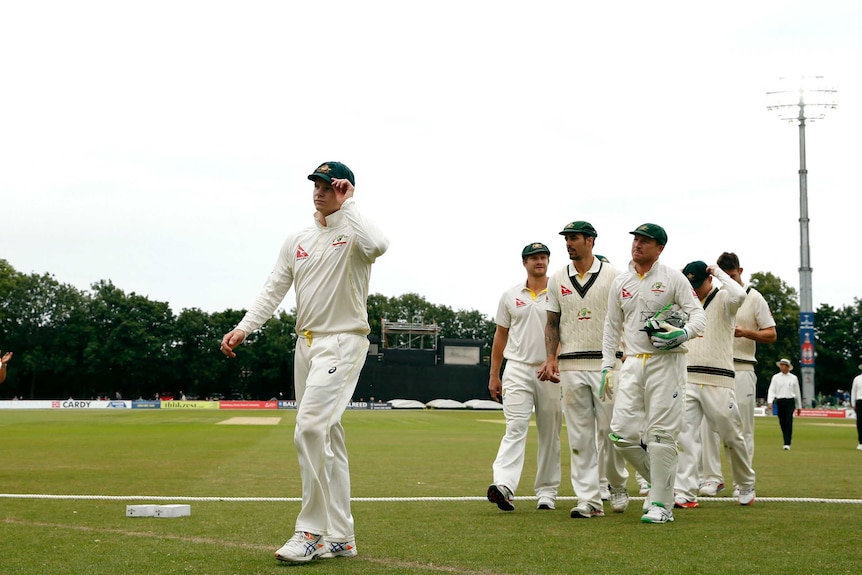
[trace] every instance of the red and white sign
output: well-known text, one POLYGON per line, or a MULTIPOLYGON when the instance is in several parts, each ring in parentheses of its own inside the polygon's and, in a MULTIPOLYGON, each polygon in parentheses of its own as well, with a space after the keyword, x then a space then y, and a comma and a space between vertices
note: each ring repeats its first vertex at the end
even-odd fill
POLYGON ((219 402, 219 409, 278 409, 278 402, 274 400, 268 401, 236 400, 223 400, 219 402))

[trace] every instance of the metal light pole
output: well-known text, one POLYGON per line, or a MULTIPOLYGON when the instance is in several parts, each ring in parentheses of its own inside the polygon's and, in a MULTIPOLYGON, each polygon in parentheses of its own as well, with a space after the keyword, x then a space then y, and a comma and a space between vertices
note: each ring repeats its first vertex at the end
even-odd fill
POLYGON ((815 333, 814 312, 812 298, 812 269, 810 265, 810 246, 807 189, 807 179, 805 133, 806 120, 813 121, 824 118, 826 111, 837 108, 836 89, 826 85, 822 76, 806 77, 802 76, 798 81, 786 78, 779 79, 784 85, 783 89, 766 92, 771 101, 766 110, 777 112, 780 119, 792 122, 799 121, 800 162, 799 175, 800 201, 800 325, 799 330, 803 404, 810 407, 815 396, 814 389, 815 355, 814 351, 815 333))

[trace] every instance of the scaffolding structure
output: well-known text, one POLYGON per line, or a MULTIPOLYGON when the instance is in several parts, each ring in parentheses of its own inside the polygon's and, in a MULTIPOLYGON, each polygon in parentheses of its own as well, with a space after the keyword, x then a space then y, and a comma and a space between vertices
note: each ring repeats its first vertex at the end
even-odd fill
POLYGON ((407 349, 436 351, 439 332, 439 328, 436 323, 427 324, 422 322, 422 317, 414 317, 412 322, 401 320, 393 322, 381 319, 382 331, 381 344, 384 349, 407 349))

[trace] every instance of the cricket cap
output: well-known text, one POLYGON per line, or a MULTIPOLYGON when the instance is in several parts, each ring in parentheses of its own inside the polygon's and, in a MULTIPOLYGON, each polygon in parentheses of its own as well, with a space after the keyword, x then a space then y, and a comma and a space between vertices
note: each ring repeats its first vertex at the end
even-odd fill
POLYGON ((319 178, 329 183, 334 179, 347 179, 351 184, 355 186, 355 178, 353 172, 343 163, 331 161, 323 163, 315 169, 313 173, 308 176, 308 179, 313 181, 319 178))
POLYGON ((685 266, 682 271, 693 288, 695 289, 699 288, 710 274, 707 271, 707 264, 702 261, 694 261, 685 266))
POLYGON ((522 251, 522 259, 526 259, 527 257, 531 255, 543 253, 550 256, 550 251, 548 247, 544 244, 539 242, 534 242, 524 247, 522 251))
POLYGON ((595 238, 597 238, 597 233, 594 227, 589 222, 583 221, 573 221, 575 222, 568 223, 559 234, 564 235, 572 233, 578 233, 595 238))
POLYGON ((661 245, 666 245, 667 241, 667 235, 664 229, 660 225, 649 223, 645 223, 629 233, 635 235, 642 235, 646 237, 654 239, 661 245))

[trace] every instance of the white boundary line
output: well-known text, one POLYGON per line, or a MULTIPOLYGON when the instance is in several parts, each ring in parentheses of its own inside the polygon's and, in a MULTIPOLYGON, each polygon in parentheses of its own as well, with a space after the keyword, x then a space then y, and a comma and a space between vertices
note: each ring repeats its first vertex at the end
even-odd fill
MULTIPOLYGON (((189 497, 167 496, 128 495, 114 496, 110 495, 4 494, 0 493, 0 499, 82 500, 129 501, 160 501, 211 502, 215 501, 230 502, 301 502, 302 498, 296 497, 189 497)), ((487 501, 487 497, 464 496, 460 497, 352 497, 351 502, 448 502, 487 501)), ((862 499, 793 498, 785 497, 757 497, 757 502, 798 502, 828 504, 862 504, 862 499)), ((736 499, 732 497, 699 497, 697 501, 711 501, 737 503, 736 499)), ((536 501, 537 497, 529 496, 516 496, 514 500, 527 501, 536 501)), ((576 501, 577 497, 571 496, 556 497, 558 501, 576 501)), ((630 497, 630 501, 643 501, 645 497, 630 497)))

